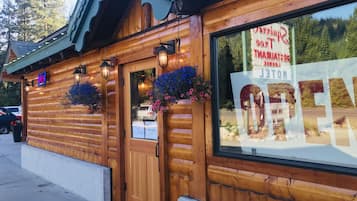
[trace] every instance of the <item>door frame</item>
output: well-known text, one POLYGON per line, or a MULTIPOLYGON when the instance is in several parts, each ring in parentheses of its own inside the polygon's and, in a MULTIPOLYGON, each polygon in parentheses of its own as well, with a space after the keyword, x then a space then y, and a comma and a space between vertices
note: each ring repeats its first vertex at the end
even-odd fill
MULTIPOLYGON (((117 86, 117 95, 118 105, 117 120, 119 140, 119 155, 120 159, 119 170, 119 179, 120 197, 120 201, 126 201, 126 175, 125 166, 126 168, 125 159, 126 155, 125 148, 125 131, 124 118, 126 118, 124 114, 124 96, 126 95, 124 89, 124 85, 128 85, 128 81, 124 79, 124 67, 130 67, 133 65, 144 65, 148 63, 152 64, 155 69, 156 73, 156 77, 162 74, 163 70, 159 66, 155 56, 143 59, 119 64, 117 74, 118 72, 116 88, 117 86)), ((169 190, 168 163, 167 146, 166 123, 166 119, 167 114, 163 112, 159 112, 157 115, 158 137, 159 149, 159 171, 160 179, 160 201, 165 201, 169 200, 169 190)), ((139 67, 138 69, 144 69, 148 67, 139 67)))

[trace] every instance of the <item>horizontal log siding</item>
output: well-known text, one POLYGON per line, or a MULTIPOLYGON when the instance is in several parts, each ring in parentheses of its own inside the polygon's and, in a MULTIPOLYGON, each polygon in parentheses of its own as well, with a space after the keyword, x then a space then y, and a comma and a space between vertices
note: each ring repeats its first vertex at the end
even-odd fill
MULTIPOLYGON (((189 19, 184 19, 179 22, 172 23, 129 38, 98 50, 94 50, 83 55, 79 58, 72 58, 46 68, 51 77, 47 86, 42 88, 36 87, 32 88, 28 95, 28 143, 33 146, 82 160, 99 164, 112 168, 112 186, 113 200, 121 200, 123 194, 120 178, 122 178, 121 171, 121 161, 125 161, 120 157, 120 137, 119 124, 120 114, 118 89, 120 72, 118 72, 118 67, 111 71, 110 77, 103 87, 99 69, 102 59, 117 57, 120 64, 124 64, 148 58, 153 58, 153 48, 158 46, 160 42, 181 38, 181 52, 175 55, 171 55, 169 66, 165 71, 170 71, 190 63, 189 19), (105 102, 106 108, 94 114, 88 114, 87 107, 83 106, 74 106, 64 105, 65 101, 64 97, 70 86, 74 83, 72 74, 75 68, 81 64, 86 64, 88 73, 82 82, 89 81, 97 86, 106 96, 105 102)), ((190 194, 189 189, 192 178, 192 144, 189 139, 192 134, 191 127, 192 121, 191 117, 182 122, 178 121, 175 116, 170 116, 167 120, 173 128, 185 129, 191 133, 182 132, 180 130, 170 131, 169 153, 170 179, 172 200, 176 199, 178 195, 190 194)), ((119 39, 138 32, 139 28, 130 28, 138 26, 124 22, 120 28, 122 35, 118 35, 119 39)), ((139 9, 138 0, 133 8, 129 9, 127 20, 139 19, 138 11, 134 9, 139 9)), ((173 110, 172 115, 183 112, 193 116, 189 105, 182 109, 173 110)), ((40 70, 24 75, 29 80, 36 80, 40 70)), ((153 25, 160 23, 154 20, 153 25)))
POLYGON ((169 112, 167 116, 167 125, 168 153, 169 183, 170 185, 170 200, 175 201, 181 195, 189 195, 193 193, 189 190, 192 189, 193 171, 193 167, 192 140, 192 108, 191 104, 178 104, 171 106, 169 112))
MULTIPOLYGON (((213 155, 212 129, 211 121, 212 113, 210 104, 206 104, 205 109, 205 121, 207 125, 205 128, 206 138, 207 167, 208 191, 208 200, 213 201, 223 201, 227 200, 231 201, 252 200, 256 201, 261 200, 278 201, 297 200, 301 201, 320 200, 340 201, 355 200, 357 193, 357 178, 352 176, 291 167, 233 159, 222 157, 217 157, 213 155)), ((204 34, 203 38, 204 42, 204 69, 205 77, 209 79, 210 75, 210 34, 215 32, 249 23, 276 15, 291 11, 322 2, 324 0, 308 0, 304 1, 290 0, 263 0, 259 1, 247 0, 234 1, 232 0, 225 0, 206 9, 203 14, 204 34)))
POLYGON ((27 99, 28 109, 27 131, 29 144, 43 149, 55 152, 91 162, 101 164, 102 147, 103 139, 101 138, 102 118, 102 114, 99 112, 92 114, 88 114, 88 108, 84 106, 71 106, 66 103, 65 94, 74 82, 72 73, 75 67, 81 63, 87 65, 87 70, 88 74, 83 78, 83 82, 88 81, 94 84, 100 89, 100 84, 101 78, 98 73, 99 57, 96 61, 92 58, 87 60, 88 56, 96 53, 93 52, 80 58, 71 59, 44 69, 31 73, 25 77, 29 80, 35 80, 35 86, 28 93, 27 99), (45 70, 48 72, 50 77, 49 81, 45 87, 37 87, 37 74, 45 70))

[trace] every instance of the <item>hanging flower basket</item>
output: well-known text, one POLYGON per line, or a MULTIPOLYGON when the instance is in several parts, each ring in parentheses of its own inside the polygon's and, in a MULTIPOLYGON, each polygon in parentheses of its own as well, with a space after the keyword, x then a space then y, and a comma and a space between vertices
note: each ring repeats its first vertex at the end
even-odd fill
POLYGON ((188 99, 192 102, 198 102, 202 103, 210 99, 212 93, 211 90, 211 86, 209 82, 204 80, 201 76, 196 76, 196 68, 189 66, 185 66, 177 70, 160 75, 154 82, 154 86, 152 90, 148 94, 151 100, 152 110, 156 112, 161 111, 167 111, 168 105, 176 103, 181 99, 188 99))
POLYGON ((98 111, 101 100, 101 97, 97 87, 88 82, 77 84, 72 85, 67 94, 66 95, 67 98, 72 105, 83 105, 88 106, 88 109, 90 113, 92 113, 98 111))

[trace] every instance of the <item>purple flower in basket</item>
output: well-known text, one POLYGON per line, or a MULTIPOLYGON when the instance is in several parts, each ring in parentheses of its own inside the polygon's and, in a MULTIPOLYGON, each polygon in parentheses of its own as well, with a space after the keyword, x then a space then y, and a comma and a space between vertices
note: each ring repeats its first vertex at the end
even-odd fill
POLYGON ((78 104, 87 105, 92 110, 96 110, 96 109, 99 104, 101 100, 101 97, 97 87, 88 82, 85 83, 75 84, 71 86, 71 87, 66 95, 67 97, 73 105, 80 105, 78 104))
POLYGON ((148 93, 149 98, 152 102, 152 109, 156 112, 166 110, 169 104, 176 103, 178 99, 185 99, 189 98, 193 102, 200 101, 198 102, 203 102, 206 100, 208 100, 211 94, 211 90, 209 82, 203 80, 203 78, 199 76, 196 76, 196 69, 190 66, 186 66, 177 70, 160 75, 154 82, 153 90, 148 93))

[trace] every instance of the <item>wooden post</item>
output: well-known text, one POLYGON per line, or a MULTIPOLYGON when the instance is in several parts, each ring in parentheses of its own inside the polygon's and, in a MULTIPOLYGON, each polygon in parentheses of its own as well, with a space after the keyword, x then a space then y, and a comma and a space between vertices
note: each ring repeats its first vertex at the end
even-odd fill
POLYGON ((108 122, 107 103, 108 99, 107 94, 107 80, 106 80, 102 78, 101 86, 102 96, 102 138, 102 155, 101 153, 102 160, 102 164, 103 166, 107 166, 108 164, 108 122))
POLYGON ((22 120, 21 118, 22 126, 22 141, 26 141, 27 139, 27 123, 28 107, 28 103, 27 99, 28 95, 26 94, 29 93, 25 91, 25 87, 26 81, 23 79, 20 81, 21 85, 20 89, 21 93, 21 97, 22 115, 22 120))
MULTIPOLYGON (((168 146, 167 127, 166 129, 167 121, 167 113, 165 112, 159 112, 157 116, 158 132, 159 140, 158 138, 159 146, 159 152, 160 158, 159 156, 160 180, 160 199, 161 201, 165 201, 169 200, 169 191, 170 193, 169 184, 169 179, 168 158, 168 146)), ((157 62, 156 73, 156 77, 164 73, 164 69, 162 69, 158 64, 158 60, 157 62)))
POLYGON ((123 108, 124 102, 123 96, 124 98, 123 81, 123 75, 122 68, 123 70, 123 65, 118 65, 116 80, 116 106, 117 110, 116 113, 117 135, 118 152, 119 152, 118 156, 119 158, 118 160, 119 164, 118 168, 119 174, 119 182, 118 187, 119 191, 119 201, 124 201, 125 199, 125 166, 125 161, 124 144, 125 140, 124 131, 124 112, 123 108))
POLYGON ((167 159, 168 155, 167 141, 167 137, 166 122, 167 116, 166 112, 162 112, 158 115, 157 119, 158 125, 159 145, 159 152, 160 158, 159 156, 160 180, 160 195, 161 201, 165 201, 169 200, 169 196, 168 191, 169 183, 167 159))
MULTIPOLYGON (((196 103, 192 105, 192 150, 194 162, 193 174, 192 196, 202 201, 205 201, 207 197, 206 166, 205 139, 205 131, 204 127, 205 123, 204 118, 204 105, 196 103)), ((193 66, 197 66, 197 74, 202 75, 203 73, 203 44, 202 21, 201 16, 196 15, 191 17, 190 18, 190 30, 191 52, 191 63, 193 66)))

